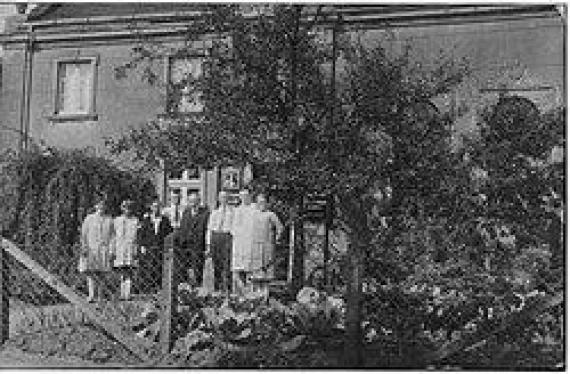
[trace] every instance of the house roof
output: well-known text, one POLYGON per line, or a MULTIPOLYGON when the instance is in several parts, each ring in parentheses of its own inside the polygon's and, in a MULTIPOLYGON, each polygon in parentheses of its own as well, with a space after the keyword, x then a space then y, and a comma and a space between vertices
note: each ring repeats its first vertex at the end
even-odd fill
POLYGON ((31 11, 28 17, 28 21, 38 21, 77 18, 87 18, 105 16, 127 16, 137 14, 170 13, 185 11, 194 11, 204 6, 196 3, 168 3, 164 2, 154 3, 142 3, 118 2, 116 3, 53 3, 40 5, 31 11))
MULTIPOLYGON (((396 20, 448 19, 456 17, 465 18, 471 16, 486 16, 506 17, 538 12, 556 11, 556 5, 542 4, 500 5, 479 5, 475 6, 463 4, 455 5, 429 4, 425 5, 367 4, 350 4, 346 5, 328 4, 311 4, 307 9, 315 9, 320 6, 324 13, 331 15, 341 14, 346 22, 366 23, 381 20, 387 22, 392 22, 396 20)), ((169 3, 165 2, 149 3, 118 2, 116 3, 56 3, 42 4, 33 9, 28 16, 28 22, 63 20, 63 19, 92 19, 100 17, 115 17, 158 14, 177 14, 204 10, 213 4, 201 3, 169 3)))
MULTIPOLYGON (((114 3, 59 3, 41 4, 31 11, 21 28, 0 37, 0 43, 22 43, 30 38, 32 29, 35 43, 46 43, 86 41, 121 40, 131 39, 137 35, 154 36, 158 37, 169 36, 177 37, 186 33, 189 23, 199 18, 205 12, 210 11, 211 3, 131 3, 118 2, 114 3)), ((534 5, 528 4, 504 6, 500 5, 427 5, 367 4, 363 5, 311 4, 303 9, 306 20, 327 27, 340 22, 344 29, 389 28, 492 22, 517 19, 558 16, 556 5, 534 5), (322 17, 315 17, 319 13, 322 17)), ((255 18, 256 12, 250 13, 245 7, 243 13, 255 18)))

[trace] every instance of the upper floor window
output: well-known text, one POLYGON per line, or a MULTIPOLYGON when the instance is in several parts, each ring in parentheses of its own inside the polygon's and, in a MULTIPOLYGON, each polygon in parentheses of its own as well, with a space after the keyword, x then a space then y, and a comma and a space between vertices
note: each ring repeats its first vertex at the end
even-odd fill
POLYGON ((168 75, 169 84, 168 99, 169 104, 168 107, 169 112, 187 113, 197 113, 202 112, 204 106, 201 97, 201 91, 196 88, 197 80, 203 75, 203 57, 186 57, 182 58, 176 57, 169 58, 168 75))
POLYGON ((96 58, 80 58, 82 59, 64 60, 58 61, 56 69, 57 89, 55 103, 55 115, 59 117, 77 117, 94 115, 95 111, 95 94, 96 72, 96 58))

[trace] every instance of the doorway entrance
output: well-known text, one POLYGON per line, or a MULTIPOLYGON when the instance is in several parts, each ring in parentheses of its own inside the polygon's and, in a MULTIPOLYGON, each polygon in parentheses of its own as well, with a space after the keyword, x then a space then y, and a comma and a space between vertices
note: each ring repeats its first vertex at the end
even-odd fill
POLYGON ((202 204, 211 209, 216 209, 218 193, 221 189, 229 193, 230 204, 235 205, 239 203, 239 190, 250 183, 253 178, 252 168, 250 164, 241 167, 235 166, 215 167, 211 169, 200 168, 186 169, 170 175, 165 179, 164 202, 166 205, 170 204, 169 199, 172 191, 178 192, 181 198, 181 205, 186 206, 189 194, 196 193, 200 196, 202 204))
POLYGON ((187 169, 182 171, 181 175, 176 178, 171 175, 167 182, 167 198, 169 198, 172 192, 178 192, 181 199, 181 205, 183 206, 187 205, 188 197, 191 193, 197 193, 200 197, 203 203, 207 203, 207 181, 206 170, 200 168, 193 170, 187 169))

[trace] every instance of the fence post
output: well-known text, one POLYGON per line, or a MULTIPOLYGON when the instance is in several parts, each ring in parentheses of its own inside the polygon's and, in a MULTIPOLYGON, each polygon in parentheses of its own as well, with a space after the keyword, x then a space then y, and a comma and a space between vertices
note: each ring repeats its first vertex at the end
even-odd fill
POLYGON ((10 280, 8 264, 8 253, 4 250, 3 243, 0 247, 0 345, 4 344, 8 340, 9 336, 9 280, 10 280))
POLYGON ((174 270, 174 251, 173 234, 166 237, 164 244, 164 251, 165 251, 163 267, 161 307, 162 307, 160 341, 162 353, 165 354, 169 353, 172 347, 173 339, 173 335, 172 333, 174 321, 174 314, 173 307, 175 307, 174 270))

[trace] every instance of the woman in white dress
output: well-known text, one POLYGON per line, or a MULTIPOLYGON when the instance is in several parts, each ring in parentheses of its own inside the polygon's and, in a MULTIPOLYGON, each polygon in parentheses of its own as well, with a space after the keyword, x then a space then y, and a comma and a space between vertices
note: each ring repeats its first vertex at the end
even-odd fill
POLYGON ((87 276, 88 290, 88 303, 94 300, 97 290, 99 300, 103 297, 105 286, 105 273, 111 271, 112 243, 114 235, 113 219, 105 213, 105 203, 104 199, 99 199, 96 203, 94 213, 87 215, 82 224, 80 241, 81 249, 79 264, 79 271, 87 276))
POLYGON ((259 278, 270 279, 274 277, 274 260, 275 246, 283 231, 283 226, 275 213, 267 210, 267 200, 265 194, 258 194, 256 202, 257 211, 253 216, 253 249, 251 253, 251 258, 250 267, 254 277, 259 278))
POLYGON ((232 290, 234 293, 241 294, 244 292, 248 277, 250 276, 251 270, 250 262, 253 245, 254 216, 257 212, 255 206, 251 201, 251 196, 248 189, 243 189, 240 193, 241 204, 235 209, 232 232, 233 238, 233 243, 231 263, 232 277, 232 290))
POLYGON ((114 219, 115 236, 114 245, 115 254, 114 267, 121 273, 120 298, 126 300, 130 299, 133 274, 138 265, 139 246, 137 238, 137 235, 141 225, 138 218, 134 214, 134 203, 130 200, 125 200, 121 205, 122 214, 114 219))

